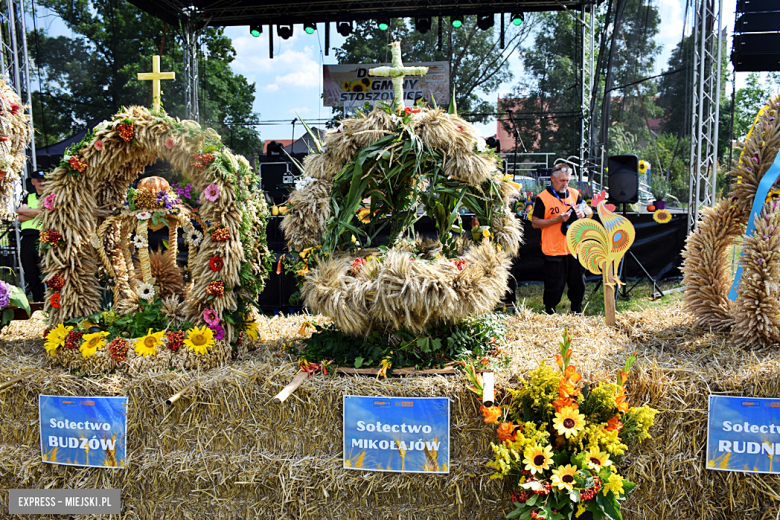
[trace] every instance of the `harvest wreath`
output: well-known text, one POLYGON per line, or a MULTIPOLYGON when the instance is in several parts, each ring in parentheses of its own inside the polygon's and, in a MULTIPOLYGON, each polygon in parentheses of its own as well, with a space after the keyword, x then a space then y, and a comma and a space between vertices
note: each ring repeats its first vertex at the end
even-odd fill
POLYGON ((761 183, 770 172, 774 178, 767 181, 778 188, 778 153, 780 149, 780 96, 770 100, 759 113, 742 147, 740 157, 730 174, 732 180, 730 193, 712 208, 705 208, 703 217, 696 230, 688 236, 682 269, 684 276, 686 309, 695 317, 697 326, 718 331, 732 331, 734 343, 746 346, 769 346, 780 342, 780 299, 777 295, 780 275, 780 205, 772 196, 771 184, 763 188, 758 206, 764 206, 755 214, 751 214, 761 183), (738 237, 742 237, 741 280, 735 295, 728 293, 733 281, 729 248, 736 244, 738 237), (745 235, 745 226, 751 223, 755 228, 751 236, 745 235))
MULTIPOLYGON (((294 270, 303 278, 301 295, 307 307, 330 318, 342 331, 356 336, 380 329, 422 331, 430 324, 455 322, 469 315, 489 313, 505 293, 512 257, 517 254, 522 238, 522 226, 510 211, 511 201, 518 193, 516 184, 499 170, 499 159, 468 122, 439 108, 417 107, 398 108, 382 103, 373 110, 342 121, 340 128, 327 134, 322 142, 311 134, 316 150, 303 161, 303 173, 289 199, 289 208, 282 225, 294 263, 302 257, 316 260, 294 270), (413 225, 424 213, 435 221, 438 240, 424 240, 414 235, 413 225), (462 210, 473 212, 472 229, 474 241, 463 239, 462 210)), ((401 62, 398 44, 393 44, 394 64, 401 62)))
POLYGON ((44 190, 43 230, 41 234, 42 261, 46 279, 50 331, 46 335, 46 349, 57 363, 96 372, 120 367, 131 370, 156 367, 207 368, 221 364, 236 348, 250 348, 258 333, 249 306, 264 287, 270 265, 265 233, 268 211, 261 192, 257 190, 258 179, 246 160, 223 146, 217 133, 192 121, 182 121, 134 105, 91 130, 80 143, 69 148, 60 166, 48 175, 44 190), (153 177, 140 180, 136 188, 128 188, 132 181, 160 157, 185 174, 202 194, 202 203, 197 213, 182 201, 163 178, 153 177), (168 226, 167 252, 148 253, 148 229, 168 226), (178 229, 182 227, 189 250, 186 284, 176 262, 178 229), (114 303, 108 311, 101 295, 100 276, 108 279, 114 303))
POLYGON ((14 194, 14 189, 20 179, 20 175, 25 165, 27 159, 25 151, 30 139, 30 115, 26 112, 18 95, 11 87, 4 78, 0 78, 0 216, 14 218, 12 214, 8 215, 7 211, 10 206, 11 198, 14 194))

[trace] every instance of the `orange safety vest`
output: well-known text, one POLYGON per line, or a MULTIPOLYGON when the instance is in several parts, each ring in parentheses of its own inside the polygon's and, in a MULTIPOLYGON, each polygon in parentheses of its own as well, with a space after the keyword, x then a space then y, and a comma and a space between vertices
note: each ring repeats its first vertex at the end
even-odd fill
MULTIPOLYGON (((552 225, 541 229, 541 246, 543 254, 550 256, 561 256, 570 254, 566 241, 566 236, 561 231, 561 225, 552 225)), ((546 189, 537 196, 543 203, 545 208, 544 219, 549 219, 555 217, 561 213, 567 211, 571 208, 563 203, 575 206, 579 195, 577 191, 567 187, 567 196, 560 201, 557 197, 553 195, 546 189)))

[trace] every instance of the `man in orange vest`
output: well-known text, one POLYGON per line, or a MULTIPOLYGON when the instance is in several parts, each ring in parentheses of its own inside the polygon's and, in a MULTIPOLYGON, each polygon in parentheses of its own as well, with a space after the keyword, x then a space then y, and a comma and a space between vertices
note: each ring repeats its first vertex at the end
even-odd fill
POLYGON ((572 170, 564 163, 556 163, 551 173, 551 186, 536 196, 532 218, 532 227, 541 230, 541 246, 544 259, 544 287, 543 300, 547 314, 553 314, 563 294, 564 288, 568 284, 568 296, 571 302, 571 312, 581 313, 585 289, 585 272, 576 258, 571 255, 566 242, 566 231, 569 225, 579 218, 585 218, 592 215, 592 211, 583 201, 581 194, 576 190, 568 187, 571 178, 572 170))

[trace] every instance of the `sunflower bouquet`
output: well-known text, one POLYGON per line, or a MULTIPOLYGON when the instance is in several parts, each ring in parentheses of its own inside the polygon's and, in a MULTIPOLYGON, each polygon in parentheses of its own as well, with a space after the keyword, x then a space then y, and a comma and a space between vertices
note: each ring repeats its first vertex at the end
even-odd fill
POLYGON ((510 479, 512 486, 511 496, 515 507, 506 518, 529 519, 566 520, 574 518, 622 520, 620 503, 636 486, 618 473, 617 464, 626 452, 628 443, 647 439, 657 411, 647 406, 630 407, 626 398, 626 379, 636 358, 633 354, 619 373, 616 384, 601 382, 592 389, 580 383, 582 378, 571 361, 572 352, 570 335, 565 330, 559 353, 555 357, 557 370, 543 363, 531 373, 520 389, 510 391, 512 397, 510 405, 503 411, 500 406, 482 407, 485 422, 497 425, 498 444, 491 444, 496 457, 487 465, 496 471, 490 478, 510 479))

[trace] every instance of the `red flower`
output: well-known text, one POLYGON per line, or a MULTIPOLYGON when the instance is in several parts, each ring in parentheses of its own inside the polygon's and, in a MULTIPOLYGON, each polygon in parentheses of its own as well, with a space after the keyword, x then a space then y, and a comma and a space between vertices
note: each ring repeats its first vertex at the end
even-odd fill
POLYGON ((127 340, 121 337, 117 337, 112 340, 109 344, 107 348, 112 358, 117 361, 123 361, 126 359, 126 355, 129 348, 129 344, 127 340))
POLYGON ((172 149, 174 146, 174 140, 170 137, 168 137, 165 142, 164 145, 167 149, 172 149))
POLYGON ((175 352, 182 346, 184 339, 185 334, 184 331, 170 331, 166 333, 167 341, 167 346, 170 350, 175 352))
POLYGON ((54 291, 58 291, 64 287, 65 281, 64 277, 58 274, 54 274, 46 283, 47 286, 54 291))
POLYGON ((213 241, 225 241, 230 240, 230 233, 228 229, 223 227, 219 227, 219 224, 217 228, 211 231, 211 237, 213 241))
POLYGON ((405 107, 404 109, 405 113, 409 114, 410 112, 411 114, 412 110, 410 107, 405 107))
POLYGON ((215 272, 221 271, 224 265, 223 259, 218 255, 211 258, 209 264, 210 269, 215 272))
POLYGON ((419 113, 421 112, 421 108, 414 108, 416 109, 411 109, 411 113, 419 113))
POLYGON ((120 123, 116 128, 121 138, 126 142, 132 141, 134 137, 134 125, 131 123, 120 123))
POLYGON ((53 308, 57 309, 61 308, 60 299, 60 294, 59 292, 55 292, 50 298, 50 303, 53 308))
POLYGON ((74 171, 79 171, 77 172, 83 173, 88 165, 88 164, 79 157, 73 156, 68 160, 70 169, 74 171))

